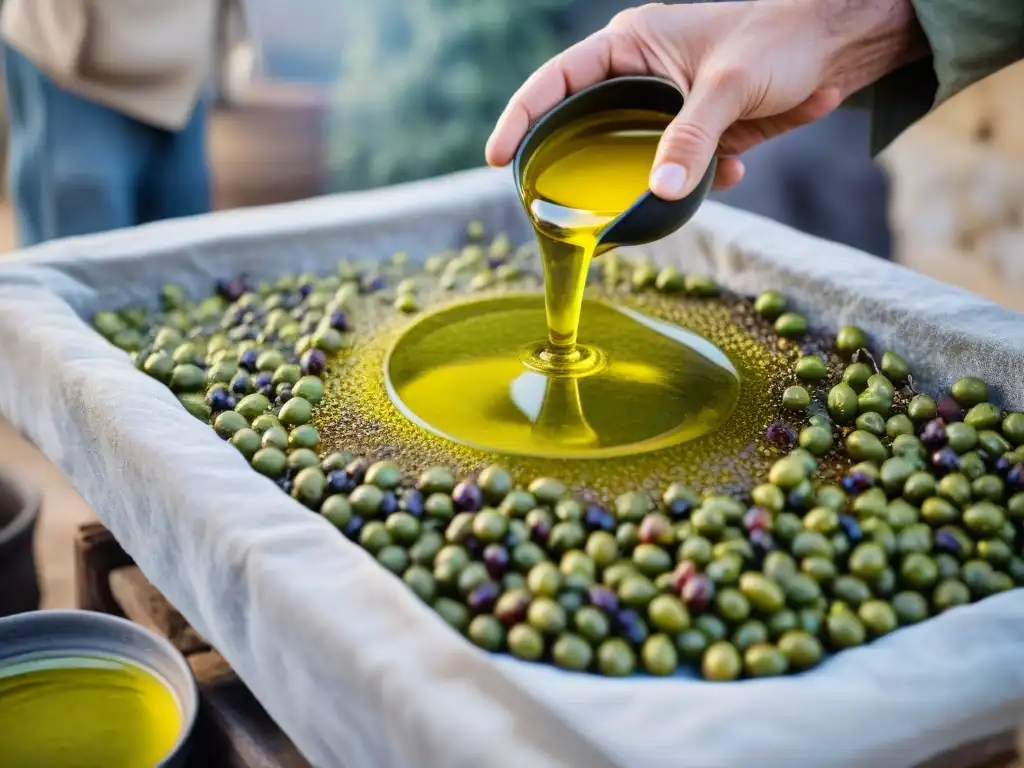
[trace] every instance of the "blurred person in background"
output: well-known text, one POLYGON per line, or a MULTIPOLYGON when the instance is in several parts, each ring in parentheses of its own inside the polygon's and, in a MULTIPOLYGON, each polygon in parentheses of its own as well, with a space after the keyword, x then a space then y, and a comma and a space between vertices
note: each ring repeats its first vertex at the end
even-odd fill
MULTIPOLYGON (((335 94, 329 154, 334 189, 359 189, 432 176, 480 165, 486 137, 510 94, 542 63, 576 41, 605 26, 616 13, 635 4, 619 0, 474 0, 440 7, 440 3, 378 0, 345 8, 347 38, 341 42, 342 62, 335 94)), ((712 199, 769 217, 806 232, 889 258, 891 249, 887 215, 889 193, 886 175, 871 159, 869 151, 870 115, 866 110, 844 109, 744 154, 748 175, 737 187, 713 194, 712 199)))
POLYGON ((8 174, 21 245, 26 246, 56 238, 109 230, 163 219, 205 213, 212 207, 205 143, 206 109, 204 98, 212 69, 217 35, 226 0, 7 0, 0 11, 9 117, 8 174))

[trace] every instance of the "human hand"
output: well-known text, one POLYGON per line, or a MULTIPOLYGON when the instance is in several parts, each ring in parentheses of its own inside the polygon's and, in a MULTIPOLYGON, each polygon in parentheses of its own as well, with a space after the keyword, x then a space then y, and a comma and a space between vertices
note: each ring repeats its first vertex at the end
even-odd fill
POLYGON ((681 5, 649 4, 621 12, 603 29, 570 48, 538 69, 510 100, 487 143, 486 158, 491 165, 507 165, 530 126, 555 105, 581 89, 614 76, 648 74, 674 81, 686 95, 685 105, 661 138, 650 178, 650 187, 661 199, 678 199, 690 193, 704 175, 714 154, 720 155, 715 181, 716 189, 732 186, 741 179, 745 170, 737 155, 770 138, 827 115, 849 95, 928 51, 909 0, 758 0, 746 2, 700 3, 681 5))

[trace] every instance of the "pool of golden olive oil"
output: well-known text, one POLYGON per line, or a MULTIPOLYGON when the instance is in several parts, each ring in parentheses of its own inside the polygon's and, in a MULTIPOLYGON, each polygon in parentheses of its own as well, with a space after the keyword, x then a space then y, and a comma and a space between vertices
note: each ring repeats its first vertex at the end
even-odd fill
POLYGON ((4 768, 153 768, 166 758, 178 739, 183 723, 180 707, 172 691, 152 673, 132 663, 114 658, 90 655, 33 656, 0 664, 0 765, 4 768))
POLYGON ((452 441, 493 453, 558 458, 595 458, 644 453, 691 440, 713 431, 731 415, 739 396, 739 376, 727 356, 704 338, 674 325, 604 301, 583 299, 591 260, 607 248, 599 243, 602 230, 644 194, 659 138, 670 118, 660 113, 624 109, 589 117, 559 130, 542 143, 523 170, 523 202, 536 231, 543 269, 545 295, 507 295, 453 305, 421 318, 394 343, 385 365, 386 385, 391 399, 412 422, 452 441))

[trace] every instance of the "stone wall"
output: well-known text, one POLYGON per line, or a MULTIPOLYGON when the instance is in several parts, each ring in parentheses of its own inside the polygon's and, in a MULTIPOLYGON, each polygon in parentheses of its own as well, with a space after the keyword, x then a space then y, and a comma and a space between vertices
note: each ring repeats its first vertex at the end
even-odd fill
POLYGON ((897 258, 907 266, 962 286, 1004 304, 1024 311, 1024 63, 1000 72, 957 96, 902 136, 882 157, 893 178, 891 217, 897 240, 897 258))

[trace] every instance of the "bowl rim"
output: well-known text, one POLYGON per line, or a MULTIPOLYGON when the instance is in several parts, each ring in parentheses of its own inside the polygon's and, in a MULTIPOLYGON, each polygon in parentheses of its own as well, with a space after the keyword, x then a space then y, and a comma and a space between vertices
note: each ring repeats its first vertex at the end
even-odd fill
POLYGON ((42 494, 36 486, 15 476, 9 467, 0 466, 0 487, 9 493, 16 501, 18 508, 14 515, 7 524, 0 526, 0 551, 11 542, 16 540, 35 524, 41 508, 42 494))
MULTIPOLYGON (((4 636, 3 629, 17 623, 31 625, 36 624, 40 635, 53 628, 49 625, 64 622, 91 622, 97 625, 102 625, 122 635, 131 634, 144 636, 155 644, 161 653, 177 667, 180 673, 182 700, 178 702, 181 712, 182 720, 176 740, 155 768, 165 768, 174 765, 195 731, 200 705, 199 689, 193 673, 184 655, 167 638, 140 624, 119 616, 82 609, 43 609, 0 618, 0 637, 4 636)), ((177 697, 179 693, 174 684, 149 663, 126 653, 112 654, 143 668, 157 679, 177 697)), ((89 649, 69 632, 67 650, 74 653, 88 653, 89 649)), ((0 642, 0 666, 37 652, 29 651, 5 656, 0 642)), ((60 654, 59 647, 38 651, 40 653, 60 654)))

